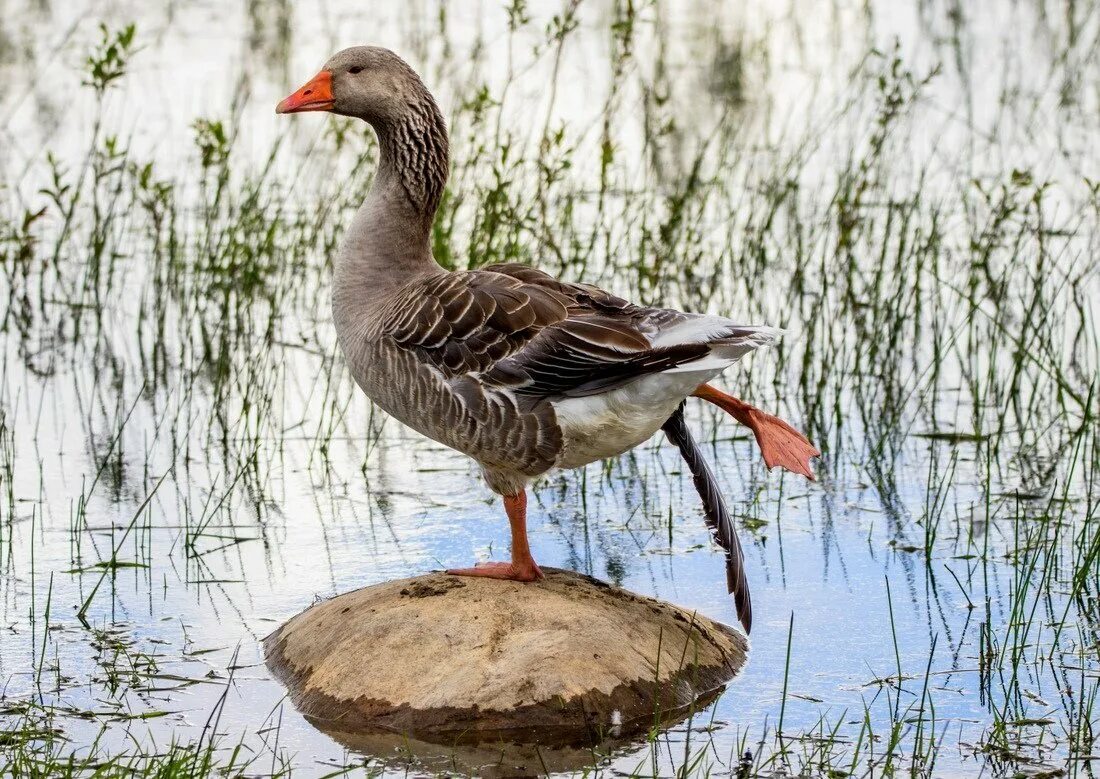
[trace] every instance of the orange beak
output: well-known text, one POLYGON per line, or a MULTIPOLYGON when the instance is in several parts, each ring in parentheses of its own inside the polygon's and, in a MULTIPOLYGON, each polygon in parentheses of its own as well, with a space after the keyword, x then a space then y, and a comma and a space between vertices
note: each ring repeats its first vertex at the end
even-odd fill
POLYGON ((331 111, 334 106, 334 99, 332 93, 332 75, 330 71, 322 70, 312 79, 291 95, 280 102, 276 107, 276 114, 282 114, 311 111, 331 111))

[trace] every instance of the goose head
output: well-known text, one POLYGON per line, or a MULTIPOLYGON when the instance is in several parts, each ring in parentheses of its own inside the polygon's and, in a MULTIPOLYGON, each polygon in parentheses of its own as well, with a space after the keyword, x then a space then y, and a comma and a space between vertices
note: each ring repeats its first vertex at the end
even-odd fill
POLYGON ((359 46, 342 50, 329 59, 317 75, 277 105, 276 113, 282 114, 315 111, 324 111, 362 119, 377 127, 400 117, 408 110, 408 106, 422 98, 426 90, 416 72, 397 55, 388 49, 370 46, 359 46))

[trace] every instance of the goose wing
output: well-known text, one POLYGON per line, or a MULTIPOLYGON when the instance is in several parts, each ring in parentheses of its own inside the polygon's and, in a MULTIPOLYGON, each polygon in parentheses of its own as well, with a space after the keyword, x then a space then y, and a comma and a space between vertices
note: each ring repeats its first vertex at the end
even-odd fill
POLYGON ((706 359, 717 349, 737 349, 738 355, 760 344, 762 328, 740 327, 726 319, 637 306, 591 285, 566 283, 526 266, 509 263, 461 273, 439 274, 404 289, 383 318, 383 331, 401 348, 414 352, 420 360, 434 367, 450 382, 472 379, 479 385, 510 393, 528 405, 539 400, 590 395, 608 391, 645 375, 671 370, 706 359))
POLYGON ((714 475, 700 448, 687 428, 682 403, 662 428, 671 442, 679 449, 692 474, 694 484, 703 504, 705 521, 716 541, 725 553, 725 562, 728 591, 733 598, 739 619, 748 635, 751 631, 752 610, 749 586, 744 563, 744 554, 734 525, 714 475))

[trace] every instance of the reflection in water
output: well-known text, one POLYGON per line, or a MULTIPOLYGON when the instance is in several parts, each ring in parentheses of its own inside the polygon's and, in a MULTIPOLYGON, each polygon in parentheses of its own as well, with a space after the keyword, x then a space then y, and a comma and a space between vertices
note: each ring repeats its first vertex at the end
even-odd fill
POLYGON ((516 777, 545 775, 549 773, 578 773, 610 765, 610 755, 617 755, 624 764, 631 755, 636 762, 645 761, 644 747, 648 739, 661 730, 702 716, 701 712, 722 694, 721 688, 701 698, 695 706, 667 712, 657 712, 649 722, 643 722, 605 734, 592 733, 581 739, 553 739, 537 733, 517 733, 481 734, 476 739, 460 735, 436 742, 423 740, 415 735, 382 731, 343 732, 339 724, 313 718, 308 720, 321 731, 349 749, 375 758, 387 767, 407 769, 413 767, 435 773, 454 772, 486 777, 516 777))

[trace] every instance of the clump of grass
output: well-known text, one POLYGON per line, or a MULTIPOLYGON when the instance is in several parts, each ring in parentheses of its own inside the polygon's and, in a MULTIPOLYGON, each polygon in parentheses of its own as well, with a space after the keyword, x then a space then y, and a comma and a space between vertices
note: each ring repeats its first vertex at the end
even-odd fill
POLYGON ((12 530, 16 515, 16 506, 14 482, 15 464, 15 446, 14 431, 9 425, 7 412, 4 406, 0 404, 0 568, 10 563, 12 551, 12 530))

